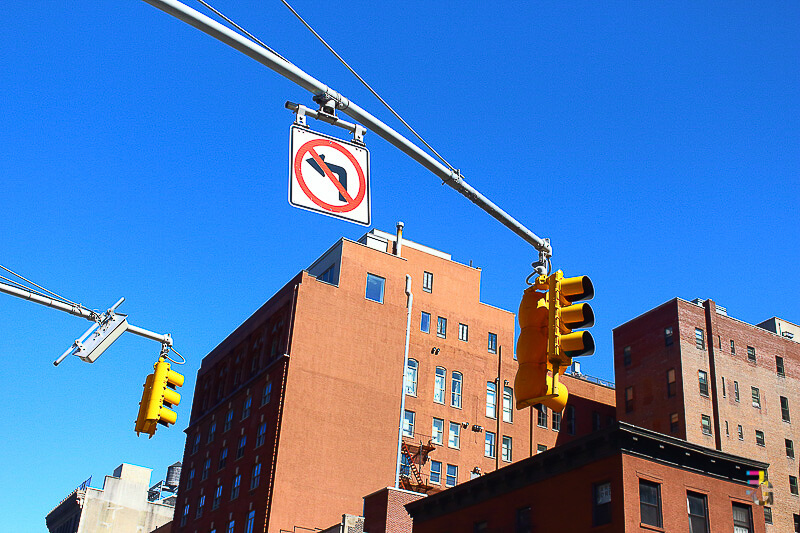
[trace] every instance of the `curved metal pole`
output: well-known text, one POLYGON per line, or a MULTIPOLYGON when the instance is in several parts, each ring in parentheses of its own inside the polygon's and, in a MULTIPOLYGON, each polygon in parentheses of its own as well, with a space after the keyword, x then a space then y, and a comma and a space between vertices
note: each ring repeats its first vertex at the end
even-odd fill
POLYGON ((336 107, 402 151, 438 177, 446 184, 460 193, 546 256, 552 256, 552 249, 548 241, 539 237, 467 183, 458 171, 452 171, 390 127, 339 93, 276 54, 229 28, 176 0, 143 0, 151 5, 181 20, 241 52, 316 95, 336 102, 336 107))

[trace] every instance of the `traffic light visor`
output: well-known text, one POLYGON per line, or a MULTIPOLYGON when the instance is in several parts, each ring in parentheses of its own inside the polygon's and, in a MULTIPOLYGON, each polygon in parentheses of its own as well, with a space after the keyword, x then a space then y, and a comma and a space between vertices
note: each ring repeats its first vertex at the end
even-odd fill
POLYGON ((559 310, 562 326, 571 330, 583 327, 590 327, 594 325, 594 316, 593 311, 590 305, 586 303, 580 303, 564 307, 559 310))
POLYGON ((561 279, 560 284, 561 297, 569 302, 584 300, 589 300, 593 298, 595 293, 593 285, 589 277, 584 275, 575 277, 561 279))
POLYGON ((595 350, 595 344, 591 333, 587 331, 578 331, 561 336, 561 349, 566 357, 572 358, 575 357, 592 355, 595 350))

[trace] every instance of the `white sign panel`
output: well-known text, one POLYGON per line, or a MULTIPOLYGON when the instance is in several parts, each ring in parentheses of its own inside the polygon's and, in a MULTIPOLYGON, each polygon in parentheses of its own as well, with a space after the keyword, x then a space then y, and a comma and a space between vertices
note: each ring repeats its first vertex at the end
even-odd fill
POLYGON ((289 201, 291 205, 364 225, 370 225, 371 215, 369 180, 369 151, 362 145, 337 139, 294 125, 291 128, 289 201))

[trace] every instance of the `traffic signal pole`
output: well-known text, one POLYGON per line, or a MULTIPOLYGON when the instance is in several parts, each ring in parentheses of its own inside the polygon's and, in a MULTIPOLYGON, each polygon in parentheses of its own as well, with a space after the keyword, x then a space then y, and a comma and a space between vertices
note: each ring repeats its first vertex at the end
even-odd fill
MULTIPOLYGON (((101 314, 81 306, 68 304, 0 281, 0 292, 17 297, 52 308, 89 320, 99 325, 102 320, 115 317, 115 309, 124 302, 124 297, 118 301, 107 311, 101 314)), ((164 346, 171 347, 173 342, 170 334, 159 334, 133 325, 125 322, 125 330, 145 338, 159 342, 164 346)), ((61 363, 66 356, 71 353, 95 331, 94 327, 89 330, 69 349, 54 362, 55 367, 61 363)))
POLYGON ((314 101, 321 105, 321 111, 331 115, 336 108, 359 122, 409 156, 442 180, 446 184, 467 198, 539 251, 541 267, 534 264, 540 274, 544 274, 544 263, 553 254, 549 240, 540 238, 466 182, 460 172, 446 167, 406 138, 338 92, 308 74, 290 62, 239 33, 176 0, 143 0, 153 6, 189 24, 241 52, 314 94, 314 101))

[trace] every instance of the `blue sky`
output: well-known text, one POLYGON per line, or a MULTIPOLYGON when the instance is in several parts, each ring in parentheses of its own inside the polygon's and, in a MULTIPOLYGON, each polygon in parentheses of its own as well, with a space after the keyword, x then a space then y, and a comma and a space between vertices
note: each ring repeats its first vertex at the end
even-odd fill
MULTIPOLYGON (((143 382, 159 352, 157 343, 126 334, 92 366, 72 358, 56 369, 50 363, 89 325, 86 321, 0 294, 0 350, 5 381, 0 398, 8 411, 0 435, 0 482, 13 488, 5 498, 9 531, 45 532, 44 515, 90 474, 96 487, 122 461, 155 468, 154 482, 181 456, 196 372, 203 356, 290 278, 341 236, 356 239, 365 228, 293 208, 287 203, 288 135, 293 115, 282 106, 287 99, 313 106, 308 93, 241 54, 140 1, 89 1, 73 3, 10 2, 0 45, 0 261, 50 289, 94 308, 105 309, 122 296, 132 324, 171 335, 188 361, 178 424, 148 440, 132 432, 143 382)), ((540 236, 552 238, 555 268, 594 279, 597 353, 583 362, 586 373, 613 380, 611 328, 672 297, 714 299, 733 316, 754 324, 774 315, 800 323, 800 300, 797 296, 800 162, 800 8, 796 3, 696 2, 655 3, 383 2, 352 1, 320 10, 318 2, 295 0, 293 6, 475 187, 540 236)), ((482 301, 515 311, 535 254, 531 247, 371 132, 373 226, 390 232, 403 219, 409 239, 452 253, 455 260, 483 268, 482 301)), ((397 128, 401 127, 279 2, 221 0, 213 4, 305 70, 397 128)), ((314 124, 322 132, 341 135, 329 126, 314 124)))

